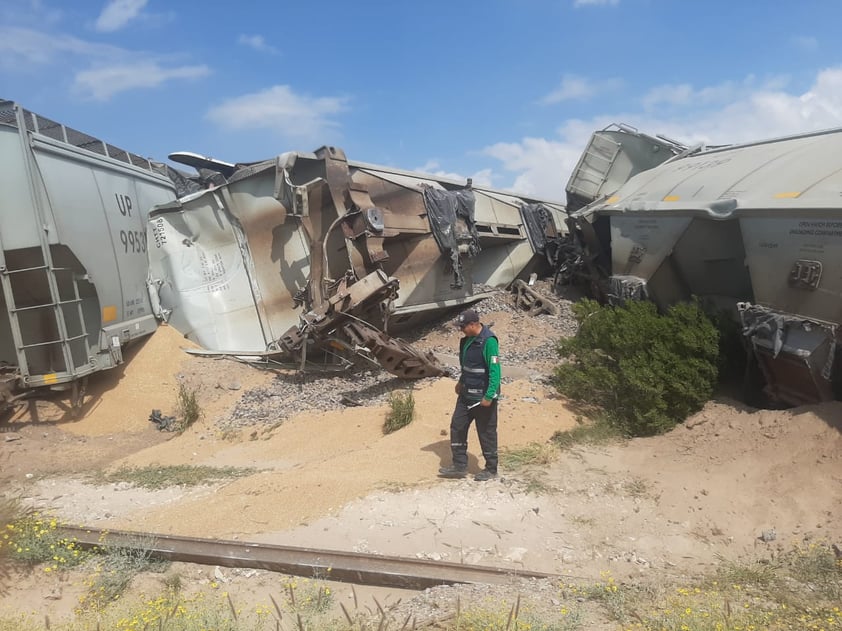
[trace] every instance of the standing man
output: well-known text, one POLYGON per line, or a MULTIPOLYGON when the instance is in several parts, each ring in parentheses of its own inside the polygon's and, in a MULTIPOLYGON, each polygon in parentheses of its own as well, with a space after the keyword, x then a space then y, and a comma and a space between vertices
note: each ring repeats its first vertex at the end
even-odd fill
POLYGON ((467 474, 467 441, 470 424, 474 420, 486 467, 475 476, 476 481, 486 481, 497 477, 498 454, 497 447, 497 412, 501 373, 500 368, 498 339, 488 326, 482 324, 476 310, 468 309, 459 315, 456 322, 464 336, 460 341, 460 358, 461 374, 455 389, 458 396, 450 426, 452 465, 439 469, 439 476, 449 478, 464 478, 467 474))

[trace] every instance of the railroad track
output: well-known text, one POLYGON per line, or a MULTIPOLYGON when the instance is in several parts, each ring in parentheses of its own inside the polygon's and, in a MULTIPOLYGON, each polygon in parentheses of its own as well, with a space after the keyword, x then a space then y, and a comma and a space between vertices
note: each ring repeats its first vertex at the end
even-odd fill
POLYGON ((470 565, 377 555, 224 540, 216 540, 158 534, 64 526, 59 529, 68 538, 74 540, 83 548, 141 548, 148 551, 153 558, 227 567, 262 569, 292 575, 333 580, 357 584, 420 590, 439 585, 462 583, 481 583, 504 584, 515 578, 561 578, 556 575, 505 568, 470 565))

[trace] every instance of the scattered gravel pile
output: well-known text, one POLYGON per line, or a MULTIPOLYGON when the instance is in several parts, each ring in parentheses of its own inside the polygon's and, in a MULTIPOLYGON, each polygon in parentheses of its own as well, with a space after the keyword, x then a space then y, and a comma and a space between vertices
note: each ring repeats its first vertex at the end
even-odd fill
POLYGON ((558 339, 575 335, 578 325, 572 312, 573 299, 555 294, 550 281, 536 281, 531 289, 559 306, 559 315, 544 314, 533 316, 515 306, 514 294, 501 291, 493 297, 482 301, 478 306, 481 312, 492 313, 497 312, 510 313, 512 318, 506 338, 501 346, 502 359, 507 365, 530 366, 556 361, 555 345, 558 339))
MULTIPOLYGON (((554 293, 551 281, 544 280, 535 282, 532 289, 558 305, 560 312, 558 316, 546 314, 532 316, 515 306, 514 294, 506 290, 478 285, 474 287, 474 293, 494 292, 492 296, 479 302, 474 306, 485 323, 494 325, 494 315, 489 316, 485 314, 508 314, 514 319, 512 330, 507 337, 502 351, 508 364, 528 364, 541 359, 546 359, 547 351, 552 355, 552 347, 557 338, 574 336, 578 327, 571 308, 578 296, 560 296, 554 293)), ((403 334, 403 339, 425 352, 430 351, 436 353, 453 354, 455 350, 452 345, 430 344, 426 339, 432 333, 441 333, 453 327, 453 320, 459 309, 454 313, 427 326, 419 328, 411 334, 403 334)))
MULTIPOLYGON (((287 373, 279 374, 270 386, 246 391, 229 417, 218 422, 224 429, 239 428, 260 424, 273 425, 301 412, 336 410, 351 405, 378 405, 386 403, 391 392, 407 388, 410 382, 397 378, 384 371, 366 370, 332 375, 287 373)), ((546 314, 531 316, 514 305, 514 294, 504 290, 480 286, 474 288, 475 293, 493 292, 492 296, 475 305, 484 321, 492 325, 499 313, 509 321, 501 350, 502 360, 506 365, 532 368, 555 360, 554 346, 557 339, 575 334, 577 325, 571 311, 572 299, 554 295, 550 281, 537 281, 532 289, 557 303, 561 313, 557 316, 546 314)), ((457 351, 453 343, 453 320, 458 309, 432 323, 401 334, 401 338, 421 352, 432 351, 435 355, 454 356, 457 351)))
MULTIPOLYGON (((474 286, 474 294, 493 292, 492 296, 484 299, 474 305, 482 320, 487 324, 494 325, 494 314, 508 314, 520 325, 517 330, 525 335, 512 336, 518 348, 522 348, 524 342, 529 346, 543 349, 546 337, 553 337, 552 341, 562 337, 570 337, 576 334, 578 327, 571 308, 578 296, 559 296, 554 293, 551 281, 536 281, 532 288, 535 292, 558 305, 560 314, 556 316, 547 314, 531 316, 515 305, 515 296, 507 290, 479 285, 474 286), (546 332, 545 336, 536 339, 536 328, 546 332)), ((449 346, 427 344, 426 338, 432 333, 439 333, 453 327, 453 319, 461 309, 456 309, 453 313, 410 334, 404 334, 404 339, 421 350, 437 353, 453 353, 454 349, 449 346)), ((515 350, 506 348, 507 359, 515 363, 530 361, 533 357, 515 350)))
POLYGON ((410 384, 419 382, 400 379, 384 371, 370 371, 366 370, 335 375, 295 374, 279 374, 269 386, 252 389, 244 393, 229 417, 218 422, 226 429, 253 426, 257 424, 275 424, 301 412, 335 410, 357 405, 378 405, 386 402, 391 392, 408 388, 410 384))

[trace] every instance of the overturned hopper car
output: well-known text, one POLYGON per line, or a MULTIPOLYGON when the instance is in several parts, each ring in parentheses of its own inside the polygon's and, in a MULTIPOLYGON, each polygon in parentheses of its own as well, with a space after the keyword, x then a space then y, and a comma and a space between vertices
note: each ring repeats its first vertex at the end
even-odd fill
POLYGON ((663 136, 650 136, 628 125, 616 123, 593 133, 570 177, 566 186, 567 212, 572 213, 600 198, 608 196, 635 175, 694 150, 676 141, 663 136))
POLYGON ((664 307, 696 295, 715 308, 729 311, 740 322, 752 366, 760 369, 760 383, 772 399, 792 405, 838 398, 840 391, 839 325, 842 321, 842 191, 842 131, 838 129, 728 147, 684 152, 660 165, 637 174, 610 194, 571 214, 570 223, 584 249, 583 259, 594 277, 600 278, 604 297, 611 301, 645 297, 664 307))
POLYGON ((401 377, 421 377, 440 371, 433 358, 422 356, 384 333, 402 332, 462 305, 470 304, 486 296, 478 287, 505 286, 519 276, 548 271, 548 257, 559 237, 566 231, 564 206, 427 175, 349 161, 340 148, 324 147, 313 153, 285 153, 267 161, 239 166, 201 158, 193 154, 173 154, 171 158, 196 167, 200 173, 214 173, 207 189, 155 207, 149 217, 150 289, 158 314, 206 350, 244 356, 259 354, 291 358, 305 366, 316 350, 340 365, 361 353, 401 377))
POLYGON ((164 167, 31 112, 10 101, 0 100, 0 282, 2 286, 0 313, 0 403, 7 405, 30 390, 45 387, 60 389, 73 387, 77 392, 86 375, 121 364, 124 344, 154 331, 157 325, 147 290, 146 221, 148 208, 175 198, 175 189, 164 167))

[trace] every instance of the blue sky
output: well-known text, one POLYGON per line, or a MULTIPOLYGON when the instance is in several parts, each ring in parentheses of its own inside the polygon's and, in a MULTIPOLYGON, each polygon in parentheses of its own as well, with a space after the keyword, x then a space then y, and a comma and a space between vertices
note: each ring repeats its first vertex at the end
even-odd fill
POLYGON ((562 200, 567 179, 592 132, 616 121, 688 143, 726 144, 842 125, 842 3, 837 0, 484 0, 252 2, 165 2, 158 0, 0 0, 0 97, 136 153, 163 161, 171 151, 194 151, 232 162, 256 161, 290 150, 311 151, 326 143, 343 148, 350 159, 473 179, 486 185, 562 200))

